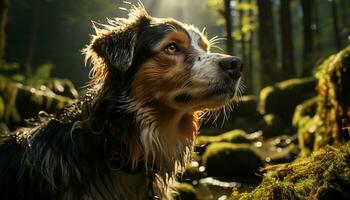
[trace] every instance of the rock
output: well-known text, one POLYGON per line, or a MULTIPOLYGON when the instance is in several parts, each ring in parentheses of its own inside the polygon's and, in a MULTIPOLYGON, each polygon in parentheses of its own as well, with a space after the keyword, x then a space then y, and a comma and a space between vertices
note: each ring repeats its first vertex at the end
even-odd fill
POLYGON ((269 138, 277 136, 284 134, 285 124, 279 117, 273 114, 268 114, 263 117, 263 123, 262 127, 263 135, 264 137, 269 138))
POLYGON ((260 92, 258 110, 263 114, 274 114, 279 117, 285 122, 289 125, 291 123, 293 114, 296 106, 308 99, 316 96, 316 79, 312 77, 307 77, 309 78, 292 79, 280 82, 274 85, 266 87, 260 92))
POLYGON ((24 85, 20 83, 14 82, 0 75, 0 96, 4 101, 6 105, 0 120, 5 122, 10 128, 19 125, 23 125, 25 119, 36 117, 39 111, 43 110, 49 113, 53 113, 58 111, 64 107, 64 106, 73 102, 73 100, 67 97, 60 96, 50 91, 43 91, 30 87, 24 85))
POLYGON ((191 185, 187 183, 180 183, 175 186, 176 192, 172 195, 174 199, 175 200, 198 200, 195 188, 191 185))
MULTIPOLYGON (((195 157, 194 160, 192 155, 192 161, 186 164, 185 172, 177 174, 177 181, 181 182, 192 183, 195 181, 195 183, 198 183, 198 180, 203 178, 207 176, 204 166, 200 166, 201 161, 202 160, 197 158, 197 162, 195 157)), ((196 156, 198 156, 197 153, 196 156)))
POLYGON ((197 138, 196 143, 199 145, 201 145, 216 142, 222 142, 241 143, 248 143, 252 142, 248 139, 249 135, 249 134, 242 130, 236 129, 238 130, 234 130, 215 136, 205 136, 199 135, 197 138))
POLYGON ((311 157, 300 159, 288 164, 272 166, 270 167, 270 172, 265 174, 262 183, 256 187, 253 191, 245 193, 234 191, 229 200, 267 199, 275 200, 286 199, 339 199, 350 199, 350 143, 347 143, 340 148, 336 148, 328 146, 313 153, 311 157))
POLYGON ((231 178, 235 177, 239 178, 254 177, 256 174, 259 168, 263 166, 261 159, 250 147, 250 145, 244 144, 235 144, 224 142, 217 143, 213 143, 208 146, 203 156, 203 165, 206 167, 207 173, 210 176, 226 178, 231 178))

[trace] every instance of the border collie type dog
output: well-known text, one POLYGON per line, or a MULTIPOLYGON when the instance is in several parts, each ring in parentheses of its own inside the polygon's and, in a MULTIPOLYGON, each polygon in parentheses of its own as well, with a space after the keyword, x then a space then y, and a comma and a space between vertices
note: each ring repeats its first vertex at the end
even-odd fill
POLYGON ((209 52, 211 42, 196 28, 171 19, 155 18, 148 15, 141 4, 132 8, 127 19, 121 18, 109 20, 107 25, 94 23, 96 34, 84 50, 86 60, 92 63, 91 78, 86 96, 72 105, 68 106, 55 117, 39 113, 39 118, 31 128, 21 128, 16 133, 1 137, 0 158, 0 198, 22 200, 41 199, 45 200, 54 199, 124 200, 169 199, 168 186, 176 173, 182 170, 192 150, 199 123, 199 111, 217 110, 230 104, 238 92, 242 66, 241 61, 236 57, 209 52))

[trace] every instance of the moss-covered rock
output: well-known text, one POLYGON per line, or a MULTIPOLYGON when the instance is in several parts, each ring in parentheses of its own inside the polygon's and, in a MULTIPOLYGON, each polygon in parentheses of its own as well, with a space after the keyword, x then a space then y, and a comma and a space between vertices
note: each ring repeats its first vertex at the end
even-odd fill
POLYGON ((284 121, 291 124, 293 114, 295 107, 304 101, 315 96, 316 96, 316 79, 312 77, 307 77, 309 78, 292 79, 280 82, 275 84, 276 85, 266 87, 260 92, 258 110, 263 114, 274 114, 280 117, 284 121))
POLYGON ((285 124, 279 117, 273 114, 268 114, 263 117, 263 124, 262 126, 263 136, 268 138, 278 136, 284 134, 285 124))
POLYGON ((315 139, 315 132, 317 128, 320 124, 321 122, 318 116, 318 115, 313 116, 312 118, 308 116, 304 117, 299 121, 297 135, 298 133, 298 142, 300 150, 300 154, 302 157, 310 155, 312 153, 315 139))
POLYGON ((249 134, 242 130, 236 129, 238 130, 234 130, 215 136, 211 136, 199 135, 197 138, 196 143, 199 145, 201 145, 216 142, 222 142, 241 143, 248 143, 252 142, 248 139, 249 135, 249 134))
POLYGON ((350 136, 349 134, 342 134, 341 127, 342 129, 342 120, 350 118, 350 45, 343 50, 336 54, 331 56, 325 61, 320 66, 316 76, 319 80, 318 85, 319 100, 318 102, 317 113, 322 123, 315 131, 315 141, 314 148, 318 149, 327 144, 337 145, 341 145, 344 141, 349 140, 350 136))
POLYGON ((317 106, 318 100, 318 96, 317 96, 315 97, 314 97, 305 101, 297 106, 294 112, 293 116, 292 125, 295 127, 299 127, 299 123, 303 123, 304 118, 312 118, 316 113, 317 106))
POLYGON ((176 185, 175 186, 176 193, 175 191, 172 196, 173 196, 174 200, 198 200, 195 188, 191 185, 187 183, 180 183, 176 185))
POLYGON ((207 176, 205 169, 205 167, 200 165, 201 161, 201 155, 200 157, 197 153, 193 153, 192 157, 191 155, 192 161, 187 163, 185 169, 186 170, 182 173, 179 173, 177 177, 177 180, 180 182, 193 183, 193 181, 197 181, 207 176))
POLYGON ((250 147, 250 145, 244 144, 235 144, 224 142, 218 143, 213 143, 208 146, 203 156, 203 165, 206 167, 207 173, 210 176, 225 178, 236 177, 240 178, 249 177, 254 177, 256 174, 259 168, 263 166, 261 159, 250 147))
POLYGON ((43 91, 30 87, 23 85, 23 84, 11 81, 5 77, 0 76, 0 97, 3 98, 5 107, 4 106, 4 111, 0 120, 11 126, 20 124, 24 122, 24 119, 35 117, 39 111, 43 110, 49 113, 55 112, 61 109, 66 105, 73 102, 73 100, 67 97, 60 96, 50 91, 43 91))
POLYGON ((269 199, 273 200, 288 199, 340 199, 350 199, 350 142, 339 148, 335 148, 328 146, 320 150, 313 153, 311 157, 298 160, 290 164, 280 165, 269 168, 271 169, 275 168, 272 172, 266 173, 261 184, 252 191, 248 193, 239 193, 238 191, 234 191, 230 199, 231 200, 269 199))

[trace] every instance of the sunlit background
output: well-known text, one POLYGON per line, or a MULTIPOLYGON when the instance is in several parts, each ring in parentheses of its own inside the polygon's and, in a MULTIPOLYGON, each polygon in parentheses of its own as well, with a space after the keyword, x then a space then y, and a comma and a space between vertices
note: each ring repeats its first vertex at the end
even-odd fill
MULTIPOLYGON (((310 62, 316 64, 348 43, 350 2, 346 0, 331 1, 327 0, 320 0, 312 4, 308 12, 311 20, 308 24, 304 24, 303 19, 304 14, 302 2, 309 2, 304 0, 296 1, 290 1, 291 28, 290 35, 292 47, 283 48, 281 17, 281 0, 271 0, 272 16, 265 17, 263 21, 259 21, 259 7, 257 3, 263 1, 247 0, 143 0, 142 2, 150 14, 157 17, 172 17, 184 22, 197 26, 201 31, 205 27, 209 37, 218 36, 224 38, 212 51, 226 52, 243 58, 246 66, 244 81, 247 85, 246 94, 257 94, 262 87, 282 79, 310 75, 312 70, 305 70, 305 50, 311 52, 310 62), (283 71, 283 51, 288 50, 292 51, 293 62, 290 66, 289 76, 275 75, 271 78, 262 77, 267 73, 283 71), (231 30, 230 41, 227 35, 224 2, 229 2, 231 30), (265 38, 259 36, 259 29, 264 21, 269 23, 265 25, 271 27, 271 31, 267 32, 265 38), (313 37, 312 41, 304 40, 304 28, 308 26, 313 37), (270 68, 266 60, 275 60, 270 68), (269 59, 263 55, 265 51, 271 54, 269 59), (312 49, 307 49, 303 45, 311 45, 312 49), (226 49, 229 42, 232 49, 226 49), (260 44, 261 40, 266 44, 260 44), (270 82, 263 79, 271 80, 270 82)), ((15 80, 23 81, 36 75, 36 71, 43 65, 47 65, 40 73, 56 77, 67 78, 80 87, 86 83, 89 67, 84 67, 83 57, 80 51, 89 41, 89 35, 94 33, 91 25, 91 21, 106 23, 106 18, 125 17, 131 4, 139 3, 137 0, 131 0, 127 2, 120 0, 16 0, 10 0, 6 28, 6 48, 4 57, 7 63, 16 65, 16 70, 8 70, 3 73, 12 75, 16 73, 15 80)))

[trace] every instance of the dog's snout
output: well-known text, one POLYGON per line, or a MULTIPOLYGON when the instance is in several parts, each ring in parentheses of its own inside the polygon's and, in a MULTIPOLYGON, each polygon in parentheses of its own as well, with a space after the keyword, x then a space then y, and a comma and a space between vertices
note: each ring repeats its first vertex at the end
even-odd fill
POLYGON ((226 57, 228 58, 224 58, 219 61, 219 65, 225 72, 229 73, 235 78, 239 78, 241 73, 243 69, 243 64, 240 58, 236 57, 226 57))
POLYGON ((227 57, 229 58, 224 58, 221 60, 219 62, 220 67, 224 70, 233 70, 242 71, 242 62, 240 58, 236 57, 227 57))

